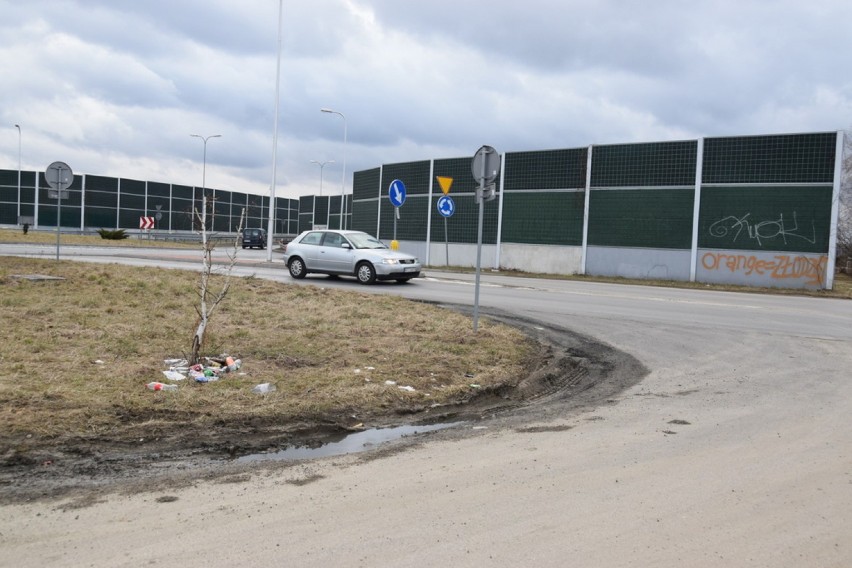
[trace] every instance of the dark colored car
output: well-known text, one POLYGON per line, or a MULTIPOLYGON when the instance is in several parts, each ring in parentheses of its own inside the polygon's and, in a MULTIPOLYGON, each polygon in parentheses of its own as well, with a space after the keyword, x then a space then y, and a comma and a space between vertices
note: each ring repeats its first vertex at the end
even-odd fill
POLYGON ((267 240, 267 234, 266 230, 258 228, 248 228, 243 230, 242 245, 242 249, 258 247, 264 250, 267 240))

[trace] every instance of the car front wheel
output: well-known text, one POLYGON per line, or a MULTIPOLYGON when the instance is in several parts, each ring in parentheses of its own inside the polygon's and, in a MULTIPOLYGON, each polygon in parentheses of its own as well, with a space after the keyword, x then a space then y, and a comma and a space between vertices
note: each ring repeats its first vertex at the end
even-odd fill
POLYGON ((304 264, 301 258, 297 257, 291 259, 288 266, 289 270, 291 276, 296 279, 300 279, 305 277, 307 272, 304 264))
POLYGON ((376 279, 376 275, 374 267, 368 262, 364 262, 359 264, 356 270, 356 275, 359 282, 363 284, 373 284, 376 279))

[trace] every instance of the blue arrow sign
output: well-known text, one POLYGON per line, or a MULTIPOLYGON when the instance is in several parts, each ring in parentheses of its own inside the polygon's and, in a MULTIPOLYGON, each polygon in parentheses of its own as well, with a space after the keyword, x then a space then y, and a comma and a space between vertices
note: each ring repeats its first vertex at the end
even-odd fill
POLYGON ((437 208, 439 213, 444 217, 451 217, 453 214, 455 209, 455 205, 453 200, 449 195, 444 195, 437 200, 437 208))
POLYGON ((406 197, 406 190, 405 186, 401 180, 396 179, 391 182, 389 189, 389 198, 394 207, 401 207, 405 201, 406 197))

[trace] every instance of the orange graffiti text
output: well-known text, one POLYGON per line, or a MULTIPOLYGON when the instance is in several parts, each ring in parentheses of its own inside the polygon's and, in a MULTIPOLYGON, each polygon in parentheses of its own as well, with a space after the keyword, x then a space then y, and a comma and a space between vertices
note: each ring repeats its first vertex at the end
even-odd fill
POLYGON ((703 267, 707 270, 728 270, 732 272, 743 272, 747 277, 753 274, 766 275, 774 279, 806 279, 806 283, 821 286, 824 280, 828 260, 827 256, 821 256, 817 258, 811 258, 803 256, 777 255, 771 260, 764 259, 751 255, 736 255, 708 252, 703 255, 701 262, 703 267))

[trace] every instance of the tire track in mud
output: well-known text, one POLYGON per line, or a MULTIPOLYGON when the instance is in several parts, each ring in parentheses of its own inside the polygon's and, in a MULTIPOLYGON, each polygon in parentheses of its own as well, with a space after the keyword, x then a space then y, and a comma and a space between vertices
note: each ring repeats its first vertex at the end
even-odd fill
MULTIPOLYGON (((626 389, 639 382, 650 372, 638 359, 599 340, 558 326, 551 325, 495 308, 482 308, 479 313, 493 320, 516 328, 542 347, 543 353, 539 361, 540 365, 516 385, 486 389, 477 397, 460 406, 453 418, 464 419, 478 415, 500 415, 523 421, 536 420, 537 409, 546 409, 550 414, 590 407, 605 403, 626 389)), ((470 306, 440 303, 433 304, 468 315, 473 312, 470 306)))

